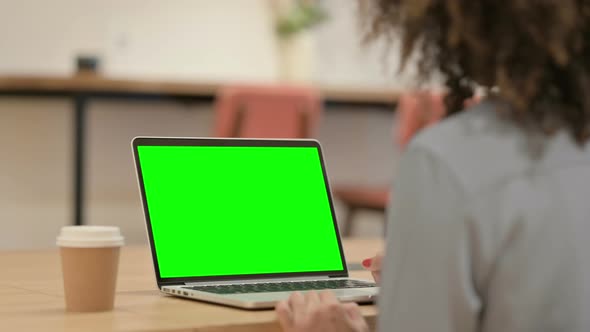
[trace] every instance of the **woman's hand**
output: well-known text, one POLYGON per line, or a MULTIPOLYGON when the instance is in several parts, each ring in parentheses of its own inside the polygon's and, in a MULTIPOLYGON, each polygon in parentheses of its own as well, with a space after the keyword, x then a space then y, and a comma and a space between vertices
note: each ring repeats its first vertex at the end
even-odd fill
POLYGON ((362 263, 363 267, 371 272, 376 283, 379 284, 381 280, 381 273, 383 258, 383 253, 378 253, 378 254, 371 258, 365 259, 362 263))
POLYGON ((291 295, 288 300, 280 302, 276 307, 275 311, 277 312, 280 325, 285 332, 368 332, 368 327, 356 303, 340 303, 334 294, 329 291, 318 293, 314 291, 304 293, 296 292, 291 295))

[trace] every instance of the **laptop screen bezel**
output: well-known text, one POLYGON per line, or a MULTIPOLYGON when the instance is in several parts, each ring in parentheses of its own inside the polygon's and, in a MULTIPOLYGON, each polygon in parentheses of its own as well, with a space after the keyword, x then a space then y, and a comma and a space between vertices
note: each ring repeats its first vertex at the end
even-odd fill
POLYGON ((265 279, 320 276, 341 277, 348 277, 348 272, 330 188, 321 146, 317 140, 309 139, 251 139, 229 138, 183 138, 161 137, 135 137, 132 142, 132 146, 138 181, 149 243, 158 286, 197 282, 265 279), (343 268, 342 270, 333 270, 306 272, 228 275, 218 276, 205 276, 197 277, 193 276, 165 278, 161 277, 156 251, 149 212, 138 150, 138 146, 208 146, 231 147, 309 147, 316 148, 319 155, 325 186, 327 193, 333 225, 337 238, 338 247, 343 268))

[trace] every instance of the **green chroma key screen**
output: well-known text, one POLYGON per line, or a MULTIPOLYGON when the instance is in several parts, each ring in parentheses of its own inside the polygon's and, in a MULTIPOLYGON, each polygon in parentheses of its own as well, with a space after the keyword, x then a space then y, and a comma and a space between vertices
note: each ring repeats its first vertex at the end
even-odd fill
POLYGON ((218 276, 299 272, 340 271, 343 267, 318 150, 313 147, 138 146, 138 153, 161 278, 218 276))

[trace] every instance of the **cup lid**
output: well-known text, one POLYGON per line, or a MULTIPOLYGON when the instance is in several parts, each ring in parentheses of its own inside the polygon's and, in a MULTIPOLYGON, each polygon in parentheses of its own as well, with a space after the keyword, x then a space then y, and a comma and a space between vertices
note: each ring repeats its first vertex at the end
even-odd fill
POLYGON ((61 232, 57 238, 57 245, 63 247, 78 247, 85 248, 108 247, 113 247, 122 246, 124 243, 124 239, 120 231, 119 227, 111 226, 66 226, 61 228, 61 232))

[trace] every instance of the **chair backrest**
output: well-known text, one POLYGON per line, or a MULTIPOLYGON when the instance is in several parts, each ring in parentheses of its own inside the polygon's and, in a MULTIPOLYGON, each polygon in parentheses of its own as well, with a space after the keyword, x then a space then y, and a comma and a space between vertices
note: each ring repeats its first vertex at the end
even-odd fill
POLYGON ((395 136, 395 140, 399 147, 404 149, 416 133, 422 129, 439 121, 445 116, 446 111, 444 103, 444 95, 442 94, 423 91, 407 93, 400 96, 396 113, 395 136))
POLYGON ((237 85, 223 87, 218 95, 215 107, 216 116, 215 135, 219 137, 281 138, 307 138, 313 136, 319 122, 322 109, 322 103, 319 93, 312 88, 307 87, 271 85, 264 86, 258 85, 237 85))
MULTIPOLYGON (((425 91, 416 91, 403 94, 399 99, 398 104, 396 122, 394 126, 395 141, 402 150, 419 131, 442 120, 445 116, 447 111, 444 101, 445 94, 425 91)), ((481 97, 477 96, 465 101, 465 108, 473 106, 481 101, 481 97)))

